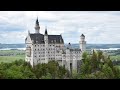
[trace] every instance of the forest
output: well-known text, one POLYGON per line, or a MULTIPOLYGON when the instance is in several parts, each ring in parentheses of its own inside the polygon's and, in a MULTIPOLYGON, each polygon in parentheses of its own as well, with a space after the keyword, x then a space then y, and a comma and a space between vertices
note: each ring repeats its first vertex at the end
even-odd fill
POLYGON ((0 65, 0 79, 119 79, 120 77, 120 71, 119 67, 113 64, 109 56, 104 55, 102 51, 93 51, 91 55, 86 52, 83 53, 82 58, 82 63, 78 71, 74 70, 71 72, 67 70, 66 69, 64 66, 59 66, 58 62, 54 61, 49 61, 46 65, 46 63, 39 64, 35 66, 32 67, 30 64, 21 59, 19 60, 14 61, 10 63, 1 62, 0 65))

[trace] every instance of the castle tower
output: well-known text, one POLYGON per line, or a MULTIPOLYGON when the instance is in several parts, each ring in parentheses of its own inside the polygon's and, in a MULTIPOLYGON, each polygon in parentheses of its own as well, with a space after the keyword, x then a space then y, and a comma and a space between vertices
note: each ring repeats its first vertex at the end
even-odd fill
POLYGON ((83 53, 86 49, 86 45, 85 36, 82 34, 80 37, 80 48, 83 53))
POLYGON ((71 49, 71 43, 69 41, 68 46, 68 48, 71 49))
POLYGON ((44 39, 45 43, 45 63, 48 63, 48 38, 47 27, 45 29, 44 39))
POLYGON ((35 33, 39 33, 40 28, 38 18, 37 19, 35 25, 35 33))
POLYGON ((71 67, 70 63, 71 65, 70 60, 70 49, 68 47, 66 50, 66 69, 68 69, 70 71, 71 70, 70 65, 71 67))

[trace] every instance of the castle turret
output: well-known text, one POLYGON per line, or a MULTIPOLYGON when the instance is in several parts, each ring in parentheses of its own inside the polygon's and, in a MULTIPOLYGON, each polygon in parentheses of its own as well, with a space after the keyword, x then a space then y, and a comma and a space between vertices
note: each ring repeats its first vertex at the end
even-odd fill
POLYGON ((70 71, 71 70, 70 67, 71 66, 70 63, 70 49, 68 47, 66 50, 66 68, 70 71))
POLYGON ((48 38, 47 27, 45 29, 44 39, 45 45, 45 63, 48 63, 48 38))
POLYGON ((71 45, 69 41, 67 48, 67 49, 71 49, 71 45))
POLYGON ((35 33, 39 33, 40 28, 38 18, 37 19, 35 25, 35 33))
POLYGON ((83 53, 86 49, 86 45, 85 36, 82 34, 80 37, 80 48, 83 53))

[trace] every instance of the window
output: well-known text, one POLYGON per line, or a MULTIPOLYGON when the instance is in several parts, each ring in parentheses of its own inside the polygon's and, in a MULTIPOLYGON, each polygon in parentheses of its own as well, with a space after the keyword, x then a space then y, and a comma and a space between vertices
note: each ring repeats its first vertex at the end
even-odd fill
POLYGON ((38 48, 38 50, 39 50, 39 49, 38 48))
POLYGON ((39 56, 40 58, 40 55, 39 56))
POLYGON ((36 48, 36 45, 35 46, 36 48))
POLYGON ((36 49, 35 48, 35 50, 36 50, 36 49))
POLYGON ((39 48, 39 45, 38 46, 39 48))
POLYGON ((50 46, 51 46, 51 45, 50 44, 50 46))

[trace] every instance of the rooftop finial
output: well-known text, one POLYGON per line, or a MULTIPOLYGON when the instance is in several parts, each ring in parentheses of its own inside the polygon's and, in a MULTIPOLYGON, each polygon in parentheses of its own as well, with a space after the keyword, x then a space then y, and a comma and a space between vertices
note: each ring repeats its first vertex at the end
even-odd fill
POLYGON ((45 26, 45 30, 47 30, 47 26, 45 26))
POLYGON ((36 24, 39 25, 38 17, 37 15, 36 24))
POLYGON ((40 28, 39 24, 38 17, 37 17, 35 25, 35 33, 39 33, 40 28))
POLYGON ((83 34, 80 36, 85 37, 85 35, 83 34))
POLYGON ((30 32, 28 29, 28 34, 29 36, 30 32))
POLYGON ((47 32, 47 26, 45 26, 45 35, 49 34, 47 32))

